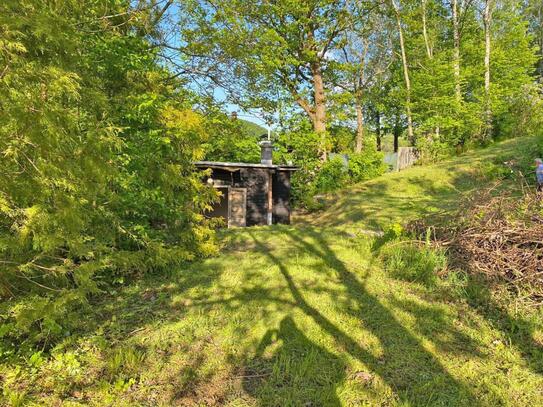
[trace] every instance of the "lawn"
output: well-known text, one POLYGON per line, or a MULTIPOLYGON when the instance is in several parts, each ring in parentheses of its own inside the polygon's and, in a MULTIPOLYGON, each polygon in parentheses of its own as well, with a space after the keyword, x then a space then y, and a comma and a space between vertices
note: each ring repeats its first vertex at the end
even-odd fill
POLYGON ((543 406, 543 319, 540 311, 525 309, 521 303, 505 303, 482 284, 468 283, 455 273, 430 285, 395 278, 383 268, 376 239, 367 230, 378 231, 392 223, 448 211, 480 184, 485 172, 497 169, 485 163, 501 161, 502 155, 513 155, 531 148, 533 139, 511 141, 434 166, 416 167, 397 174, 389 174, 333 196, 326 211, 299 219, 295 225, 224 231, 221 255, 157 277, 149 277, 93 299, 90 309, 82 310, 80 325, 48 357, 38 354, 21 368, 0 366, 6 403, 25 405, 168 406, 172 405, 283 406, 543 406))

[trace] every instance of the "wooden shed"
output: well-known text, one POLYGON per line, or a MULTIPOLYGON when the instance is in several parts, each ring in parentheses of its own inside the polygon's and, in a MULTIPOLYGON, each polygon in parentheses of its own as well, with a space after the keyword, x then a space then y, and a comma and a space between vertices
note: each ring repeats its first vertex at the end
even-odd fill
POLYGON ((215 203, 213 209, 207 216, 224 218, 227 223, 228 227, 239 227, 290 223, 290 175, 297 167, 282 165, 272 165, 272 147, 270 142, 266 141, 261 143, 262 152, 261 163, 246 163, 199 161, 194 164, 202 170, 210 169, 210 175, 206 176, 204 181, 221 192, 221 198, 219 202, 215 203))

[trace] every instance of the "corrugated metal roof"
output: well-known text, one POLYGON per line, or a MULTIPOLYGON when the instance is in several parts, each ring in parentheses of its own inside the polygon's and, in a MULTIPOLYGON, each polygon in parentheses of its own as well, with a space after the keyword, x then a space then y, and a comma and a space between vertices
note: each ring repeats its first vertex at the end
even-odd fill
POLYGON ((287 171, 294 171, 298 169, 298 168, 294 166, 284 165, 269 165, 258 163, 246 163, 224 162, 202 161, 198 161, 194 163, 197 167, 202 168, 202 167, 209 168, 229 168, 233 169, 238 168, 254 168, 275 169, 287 171))

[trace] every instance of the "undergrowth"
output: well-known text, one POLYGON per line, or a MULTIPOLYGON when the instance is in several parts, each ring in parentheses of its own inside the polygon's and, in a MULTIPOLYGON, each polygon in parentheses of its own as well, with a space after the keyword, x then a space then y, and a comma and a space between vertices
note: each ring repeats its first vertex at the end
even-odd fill
POLYGON ((419 246, 408 242, 397 242, 398 244, 391 244, 387 245, 382 249, 381 254, 385 269, 389 272, 392 277, 402 279, 406 281, 420 283, 429 286, 435 286, 439 275, 444 273, 447 267, 448 261, 444 251, 433 248, 428 245, 419 246))

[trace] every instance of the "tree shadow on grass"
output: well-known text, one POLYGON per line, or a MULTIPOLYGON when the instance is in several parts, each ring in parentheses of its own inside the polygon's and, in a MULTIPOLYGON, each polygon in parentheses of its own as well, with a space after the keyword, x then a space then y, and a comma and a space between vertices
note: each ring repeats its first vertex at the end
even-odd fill
POLYGON ((243 386, 247 392, 261 401, 263 405, 277 405, 280 399, 280 406, 297 406, 301 404, 309 406, 341 406, 335 390, 336 385, 345 379, 346 366, 340 358, 308 339, 296 325, 291 317, 287 316, 279 323, 279 329, 268 330, 258 346, 255 357, 246 365, 243 386))
POLYGON ((477 312, 485 318, 496 329, 500 330, 508 341, 518 350, 529 367, 535 374, 543 375, 543 343, 534 339, 536 327, 536 323, 527 320, 519 316, 512 316, 504 307, 499 305, 494 302, 489 302, 482 308, 477 309, 477 312))
POLYGON ((492 295, 489 287, 490 283, 482 278, 477 276, 472 276, 468 278, 468 288, 464 295, 473 311, 480 316, 494 328, 502 334, 506 342, 512 345, 520 354, 530 369, 536 374, 543 375, 543 342, 535 340, 535 333, 538 326, 541 327, 541 315, 533 315, 534 319, 532 321, 520 315, 511 315, 511 309, 508 309, 504 303, 499 303, 492 295))
POLYGON ((197 287, 202 291, 208 288, 219 278, 222 271, 218 265, 218 261, 213 259, 205 263, 195 263, 191 265, 191 272, 181 273, 177 272, 157 274, 146 276, 139 280, 126 285, 113 288, 90 301, 92 309, 91 317, 73 334, 82 338, 91 337, 98 331, 105 331, 105 338, 114 342, 121 341, 133 333, 154 322, 161 321, 179 320, 188 309, 183 302, 172 307, 171 299, 173 295, 179 297, 197 287), (99 318, 95 318, 96 310, 99 310, 99 318), (171 313, 173 308, 176 313, 171 313))
POLYGON ((397 308, 412 315, 415 319, 414 328, 416 332, 429 340, 443 353, 447 353, 455 357, 461 354, 483 358, 484 356, 478 347, 478 343, 474 342, 471 338, 454 328, 453 321, 450 321, 443 308, 427 304, 423 304, 410 300, 401 300, 395 297, 391 299, 391 304, 397 308))
POLYGON ((480 405, 467 385, 452 377, 440 363, 395 317, 374 295, 370 294, 363 284, 347 268, 321 236, 310 228, 300 231, 286 231, 293 247, 312 253, 321 259, 323 264, 314 267, 319 268, 323 266, 331 268, 338 274, 341 284, 345 287, 349 300, 354 306, 349 307, 351 315, 360 318, 362 324, 372 335, 378 339, 383 350, 382 357, 376 357, 308 302, 296 284, 286 265, 254 235, 252 236, 258 250, 268 256, 277 266, 287 285, 296 307, 308 316, 334 339, 338 348, 361 362, 382 379, 396 394, 401 401, 414 405, 468 405, 475 406, 480 405))
POLYGON ((375 230, 379 230, 391 223, 398 222, 403 223, 407 220, 422 217, 435 216, 441 213, 446 213, 454 209, 464 194, 468 194, 481 184, 480 174, 473 170, 457 170, 456 174, 452 179, 440 180, 433 179, 422 173, 409 176, 394 177, 395 174, 363 184, 354 186, 338 195, 330 199, 330 205, 325 211, 308 223, 322 226, 343 227, 351 225, 356 225, 375 230))

